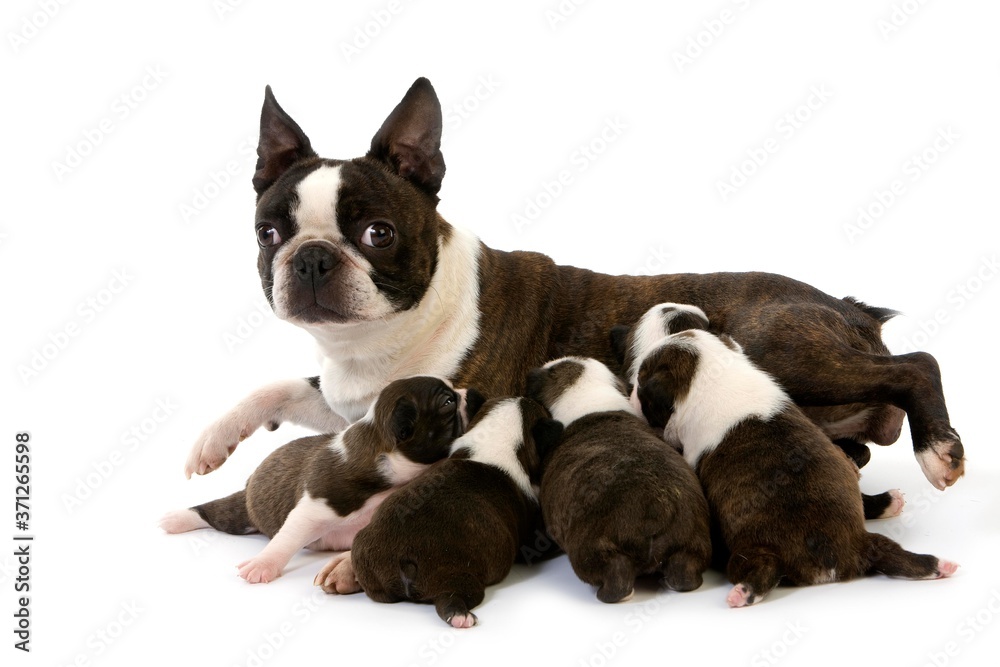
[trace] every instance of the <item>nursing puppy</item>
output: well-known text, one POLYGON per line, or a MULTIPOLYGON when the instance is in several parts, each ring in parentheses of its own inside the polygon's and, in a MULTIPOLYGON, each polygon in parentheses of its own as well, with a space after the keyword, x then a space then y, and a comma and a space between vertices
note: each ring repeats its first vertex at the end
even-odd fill
POLYGON ((807 418, 770 376, 756 368, 732 341, 721 339, 704 330, 692 329, 668 336, 639 356, 636 396, 649 423, 664 430, 665 441, 680 448, 702 482, 713 516, 730 555, 726 574, 735 585, 726 598, 731 608, 757 603, 782 580, 795 585, 821 584, 881 573, 895 578, 930 579, 951 576, 957 564, 905 551, 892 539, 865 531, 862 498, 857 486, 857 469, 816 425, 807 418))
POLYGON ((664 586, 681 592, 698 588, 711 557, 708 507, 697 478, 679 454, 667 446, 631 407, 622 382, 602 363, 593 359, 570 357, 553 361, 529 374, 528 394, 540 401, 566 429, 560 443, 543 454, 543 471, 540 493, 543 516, 550 535, 567 553, 578 578, 598 588, 597 597, 604 602, 616 602, 631 597, 637 575, 660 574, 664 586))
MULTIPOLYGON (((355 534, 367 524, 376 507, 397 487, 409 481, 432 463, 448 456, 452 442, 462 435, 466 419, 465 391, 455 391, 448 382, 432 377, 415 377, 392 382, 379 395, 365 417, 339 434, 301 438, 281 447, 265 459, 249 479, 245 489, 223 498, 164 516, 160 526, 170 534, 211 527, 232 534, 262 533, 273 539, 257 556, 239 565, 239 575, 251 583, 266 583, 278 577, 292 556, 303 547, 319 550, 349 550, 355 534)), ((473 390, 469 390, 469 401, 482 402, 473 390)))
MULTIPOLYGON (((703 310, 691 304, 662 303, 650 308, 633 327, 617 326, 612 329, 611 336, 612 347, 621 366, 621 373, 629 382, 633 407, 638 412, 642 412, 635 390, 639 368, 642 358, 661 343, 662 337, 690 329, 708 329, 709 321, 703 310)), ((902 492, 897 488, 875 495, 862 494, 865 520, 883 519, 899 516, 905 503, 902 492)), ((721 333, 720 338, 729 346, 743 352, 742 347, 727 335, 721 333)), ((849 455, 851 450, 841 442, 836 444, 849 455)), ((851 461, 858 463, 852 455, 851 461)))
POLYGON ((561 428, 538 404, 523 397, 488 401, 474 418, 467 433, 453 443, 451 457, 438 463, 387 499, 374 515, 369 525, 358 533, 350 556, 357 581, 371 599, 381 602, 413 601, 433 603, 439 616, 456 629, 475 626, 478 619, 470 610, 482 602, 486 586, 500 582, 509 572, 521 545, 529 544, 537 527, 538 511, 536 488, 539 466, 536 445, 543 447, 560 436, 561 428))

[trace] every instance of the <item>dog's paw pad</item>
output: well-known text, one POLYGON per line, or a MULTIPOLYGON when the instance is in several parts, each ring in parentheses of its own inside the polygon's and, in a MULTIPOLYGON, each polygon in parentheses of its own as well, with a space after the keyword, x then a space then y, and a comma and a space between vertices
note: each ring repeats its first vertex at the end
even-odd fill
POLYGON ((931 442, 929 446, 916 453, 919 463, 927 479, 939 490, 944 490, 955 483, 965 472, 964 446, 955 434, 954 438, 939 439, 931 442))
POLYGON ((942 578, 949 577, 955 573, 959 566, 958 564, 953 562, 939 559, 937 569, 937 578, 942 578))
POLYGON ((745 584, 736 584, 727 596, 727 604, 732 608, 738 608, 748 606, 754 603, 755 599, 750 590, 745 584))
POLYGON ((470 628, 474 626, 478 623, 478 619, 476 615, 471 612, 456 614, 449 619, 449 623, 452 627, 460 629, 470 628))
POLYGON ((260 583, 268 583, 277 578, 280 574, 280 569, 276 564, 264 559, 259 559, 255 558, 244 562, 237 566, 239 576, 248 582, 253 584, 260 583))
POLYGON ((349 551, 335 555, 321 570, 314 579, 314 585, 320 586, 325 593, 332 594, 346 595, 356 593, 362 590, 360 585, 357 581, 349 551))
POLYGON ((905 505, 905 501, 904 494, 898 489, 892 489, 887 492, 890 496, 891 500, 889 504, 883 512, 880 518, 892 518, 900 515, 905 505))

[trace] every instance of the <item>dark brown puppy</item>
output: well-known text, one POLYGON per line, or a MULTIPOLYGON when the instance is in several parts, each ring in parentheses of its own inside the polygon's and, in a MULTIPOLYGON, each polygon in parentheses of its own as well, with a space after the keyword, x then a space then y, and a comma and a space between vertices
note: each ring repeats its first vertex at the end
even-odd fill
POLYGON ((539 404, 523 397, 488 401, 474 418, 467 434, 453 443, 451 458, 438 463, 387 499, 373 516, 370 524, 358 533, 350 556, 357 581, 371 599, 381 602, 413 601, 433 603, 440 617, 455 628, 469 628, 478 622, 471 609, 482 602, 486 587, 502 580, 509 572, 522 545, 533 539, 538 515, 536 488, 539 464, 536 446, 558 439, 562 429, 539 404))
POLYGON ((339 434, 301 438, 283 446, 267 457, 250 477, 244 491, 188 509, 169 513, 160 524, 166 532, 175 533, 210 527, 233 534, 260 532, 273 539, 256 557, 239 565, 239 575, 251 583, 266 583, 277 577, 296 551, 306 546, 319 550, 350 550, 353 538, 392 489, 407 482, 432 463, 448 456, 452 442, 462 434, 467 417, 465 410, 465 391, 457 391, 445 380, 432 377, 414 377, 393 382, 386 387, 364 417, 339 434))
POLYGON ((616 602, 630 597, 637 575, 661 574, 663 586, 682 592, 698 588, 711 557, 708 505, 693 470, 632 410, 621 381, 598 360, 571 357, 555 360, 528 375, 529 394, 544 404, 566 429, 559 445, 544 454, 540 496, 544 520, 550 535, 566 552, 579 579, 598 587, 597 596, 603 602, 616 602))
POLYGON ((667 337, 640 358, 636 395, 649 422, 664 430, 664 440, 683 449, 684 457, 697 471, 722 538, 731 554, 726 572, 734 585, 726 600, 734 608, 756 603, 783 580, 794 585, 820 584, 880 573, 895 577, 922 579, 946 577, 958 566, 930 555, 911 554, 887 537, 866 531, 856 468, 820 429, 803 414, 770 376, 755 367, 736 345, 703 330, 687 330, 667 337))

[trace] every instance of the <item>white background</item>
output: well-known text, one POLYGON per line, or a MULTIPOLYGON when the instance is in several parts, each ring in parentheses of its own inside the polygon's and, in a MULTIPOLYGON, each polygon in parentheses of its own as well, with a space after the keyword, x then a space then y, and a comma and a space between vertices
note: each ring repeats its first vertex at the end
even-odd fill
MULTIPOLYGON (((902 3, 912 15, 896 13, 890 0, 807 3, 790 1, 669 3, 593 0, 555 24, 545 13, 558 2, 286 2, 68 3, 45 15, 38 0, 12 0, 3 5, 0 259, 4 304, 1 442, 12 459, 14 433, 28 429, 32 436, 32 654, 13 650, 14 546, 0 548, 3 660, 32 665, 294 665, 314 661, 342 664, 743 664, 993 665, 1000 646, 1000 599, 996 415, 997 224, 999 7, 990 1, 902 3), (451 631, 428 607, 316 596, 310 581, 327 556, 302 553, 273 584, 250 586, 236 577, 234 565, 262 548, 263 539, 200 533, 166 537, 155 526, 161 513, 233 492, 268 451, 303 432, 288 426, 247 440, 220 472, 187 482, 181 472, 187 452, 200 430, 260 384, 317 372, 311 340, 291 325, 260 315, 251 177, 260 103, 267 83, 326 158, 363 155, 374 132, 417 75, 431 78, 446 109, 442 215, 498 248, 542 250, 563 262, 614 273, 759 269, 794 276, 837 296, 851 295, 908 313, 888 325, 884 337, 894 350, 925 348, 941 361, 951 415, 967 446, 968 475, 943 494, 924 481, 905 434, 894 447, 876 450, 861 485, 871 493, 898 486, 910 501, 901 518, 870 524, 912 550, 954 559, 963 566, 950 581, 908 582, 881 578, 805 589, 782 589, 754 609, 728 610, 721 575, 690 594, 641 592, 631 604, 602 605, 561 558, 537 568, 518 567, 506 583, 490 589, 473 631, 451 631), (900 193, 853 242, 845 231, 863 206, 876 212, 896 179, 900 193), (580 147, 596 140, 609 121, 623 128, 595 159, 581 161, 580 147), (753 173, 724 202, 718 187, 735 169, 753 173), (553 201, 543 187, 565 169, 572 180, 553 201), (531 201, 545 206, 520 230, 512 221, 531 201), (344 52, 366 28, 375 35, 354 54, 344 52), (777 146, 759 168, 745 160, 777 146), (934 163, 912 171, 925 149, 934 163)), ((12 460, 2 476, 4 542, 14 531, 12 460)))

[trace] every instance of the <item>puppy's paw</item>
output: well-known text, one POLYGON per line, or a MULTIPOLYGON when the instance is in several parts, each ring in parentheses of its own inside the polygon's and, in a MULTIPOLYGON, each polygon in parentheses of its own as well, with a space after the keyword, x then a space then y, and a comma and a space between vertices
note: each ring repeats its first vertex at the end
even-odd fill
POLYGON ((220 467, 241 442, 258 429, 261 424, 251 422, 235 411, 208 427, 200 436, 191 450, 185 465, 185 475, 188 479, 194 474, 205 475, 220 467))
POLYGON ((211 527, 208 523, 202 519, 198 513, 191 509, 184 509, 170 512, 162 517, 159 524, 160 528, 166 532, 172 534, 181 533, 204 528, 211 527))
POLYGON ((239 576, 251 584, 262 583, 268 583, 280 576, 282 568, 276 563, 267 559, 258 556, 242 563, 237 566, 239 576))
POLYGON ((361 592, 361 587, 357 581, 349 551, 336 555, 324 566, 314 579, 314 585, 320 586, 324 592, 331 594, 347 595, 361 592))
POLYGON ((463 629, 470 628, 478 624, 478 619, 476 615, 471 612, 465 613, 458 613, 452 616, 447 622, 454 628, 463 629))
POLYGON ((955 483, 965 473, 964 447, 956 432, 952 431, 945 437, 932 440, 928 446, 915 453, 923 472, 932 485, 940 490, 944 490, 955 483))
POLYGON ((896 517, 900 515, 905 505, 905 501, 904 494, 898 489, 890 489, 887 493, 891 496, 891 500, 889 504, 880 516, 883 519, 896 517))
POLYGON ((732 608, 737 608, 749 606, 760 600, 762 596, 755 596, 752 592, 749 587, 744 584, 738 584, 727 594, 727 604, 732 608))
POLYGON ((937 567, 937 576, 933 578, 944 578, 949 577, 955 573, 959 566, 958 564, 953 562, 939 559, 937 567))

